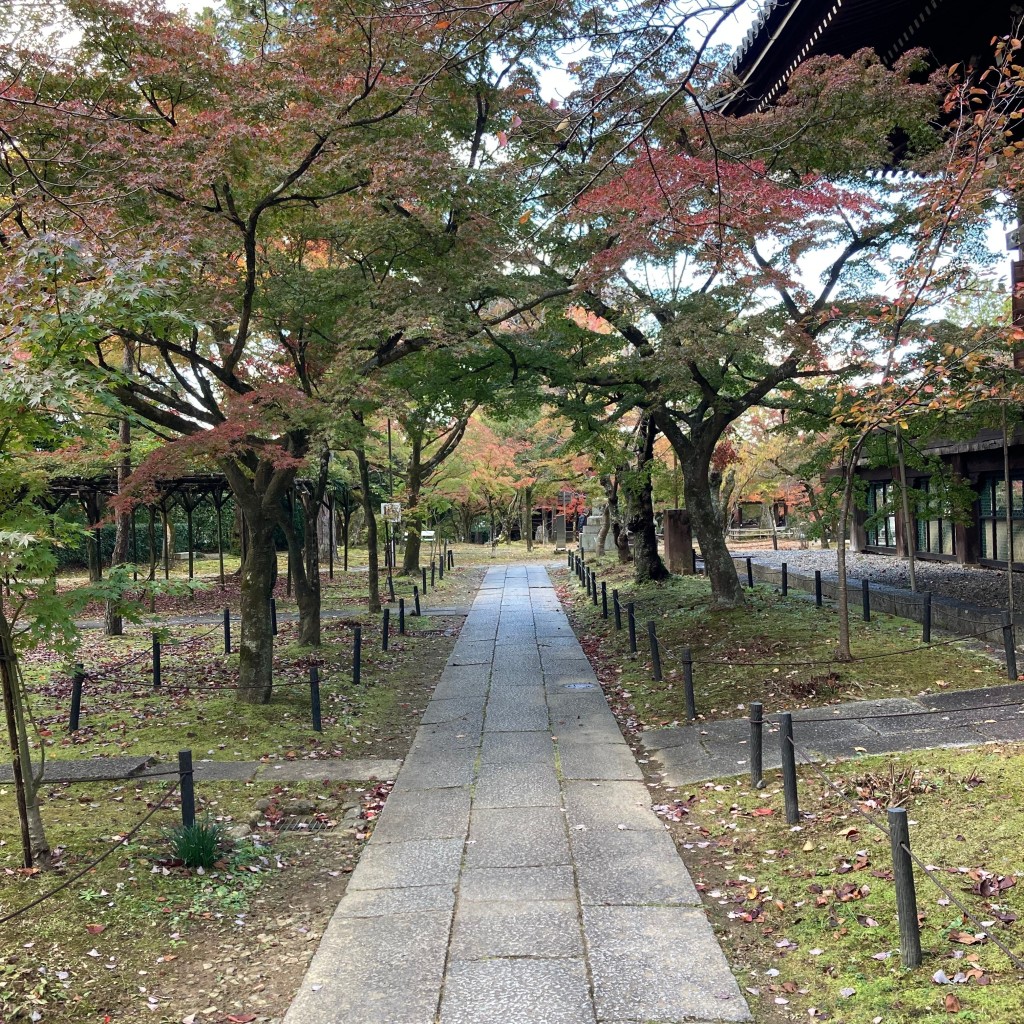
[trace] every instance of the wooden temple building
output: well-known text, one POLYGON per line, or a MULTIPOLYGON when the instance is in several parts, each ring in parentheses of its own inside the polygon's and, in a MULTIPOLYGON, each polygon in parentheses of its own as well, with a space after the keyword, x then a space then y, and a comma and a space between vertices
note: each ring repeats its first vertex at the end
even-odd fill
MULTIPOLYGON (((784 94, 789 77, 804 60, 817 55, 849 56, 865 47, 873 50, 888 64, 910 49, 921 48, 929 53, 936 67, 963 62, 965 66, 986 67, 992 62, 993 37, 1017 33, 1024 13, 1021 5, 1003 0, 976 0, 967 6, 959 0, 768 0, 734 57, 728 86, 714 104, 721 111, 736 116, 768 110, 784 94)), ((938 461, 977 494, 970 522, 958 522, 937 512, 933 518, 917 518, 912 532, 918 557, 1005 568, 1011 550, 1007 519, 1007 488, 1001 431, 982 431, 965 441, 937 441, 928 446, 925 454, 938 461)), ((858 471, 865 485, 865 508, 859 509, 851 528, 852 549, 876 553, 906 555, 906 533, 897 494, 895 467, 863 468, 858 471)), ((1024 571, 1024 432, 1008 438, 1013 567, 1024 571)), ((929 491, 929 475, 908 468, 908 486, 920 492, 929 491)), ((1024 323, 1024 304, 1015 301, 1014 318, 1024 323)), ((1007 237, 1012 248, 1021 244, 1022 230, 1007 237)), ((1024 270, 1024 248, 1015 267, 1024 270)))

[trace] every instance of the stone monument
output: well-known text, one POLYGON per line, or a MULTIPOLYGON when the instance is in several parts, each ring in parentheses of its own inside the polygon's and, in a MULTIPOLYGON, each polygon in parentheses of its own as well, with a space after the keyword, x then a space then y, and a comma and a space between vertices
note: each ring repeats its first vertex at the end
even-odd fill
POLYGON ((691 519, 689 511, 684 509, 669 509, 664 512, 664 542, 666 566, 671 573, 687 575, 693 574, 693 545, 691 519))
POLYGON ((598 545, 598 538, 603 526, 604 508, 595 508, 587 518, 586 523, 583 527, 580 536, 581 549, 586 553, 596 553, 598 545))

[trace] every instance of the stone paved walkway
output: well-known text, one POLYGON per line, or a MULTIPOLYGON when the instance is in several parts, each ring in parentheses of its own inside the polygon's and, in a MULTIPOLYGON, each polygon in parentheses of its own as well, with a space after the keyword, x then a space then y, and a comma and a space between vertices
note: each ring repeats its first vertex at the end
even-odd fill
MULTIPOLYGON (((1012 685, 929 694, 914 698, 896 698, 840 704, 794 712, 794 742, 808 757, 797 756, 800 761, 837 759, 934 747, 972 746, 988 742, 1024 740, 1024 685, 1012 685)), ((733 719, 643 732, 642 744, 664 768, 663 783, 669 786, 681 786, 705 780, 748 772, 749 720, 733 719)), ((763 739, 763 769, 779 769, 781 760, 777 721, 766 715, 763 739)))
POLYGON ((377 826, 285 1020, 285 1024, 602 1024, 745 1021, 750 1015, 668 833, 651 810, 648 791, 542 566, 490 568, 377 826))

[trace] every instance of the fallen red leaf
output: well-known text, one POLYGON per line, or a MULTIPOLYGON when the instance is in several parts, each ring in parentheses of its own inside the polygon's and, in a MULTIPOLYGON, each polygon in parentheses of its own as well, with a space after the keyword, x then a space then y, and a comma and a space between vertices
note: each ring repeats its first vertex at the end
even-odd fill
POLYGON ((102 924, 87 924, 86 929, 90 934, 97 935, 103 932, 106 926, 102 924))

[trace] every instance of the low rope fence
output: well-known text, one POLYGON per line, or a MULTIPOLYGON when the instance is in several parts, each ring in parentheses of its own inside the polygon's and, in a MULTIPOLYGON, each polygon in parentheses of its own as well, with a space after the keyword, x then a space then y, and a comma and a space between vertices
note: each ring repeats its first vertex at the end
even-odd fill
MULTIPOLYGON (((71 733, 79 730, 84 683, 90 681, 128 687, 138 686, 142 681, 125 677, 125 670, 149 658, 150 683, 154 691, 163 690, 169 693, 195 692, 200 693, 241 689, 240 683, 165 684, 163 658, 165 651, 183 649, 190 650, 217 633, 223 632, 223 652, 225 656, 232 653, 232 616, 229 608, 224 608, 221 623, 197 635, 177 640, 167 640, 159 630, 153 630, 150 648, 141 650, 122 662, 97 671, 87 671, 82 664, 76 664, 71 679, 71 703, 68 728, 71 733)), ((349 663, 338 666, 327 680, 320 677, 326 663, 319 661, 309 664, 309 680, 274 682, 274 688, 308 687, 310 691, 310 713, 314 731, 322 731, 320 700, 320 685, 335 678, 334 672, 350 671, 351 685, 358 686, 362 683, 363 642, 363 626, 357 623, 352 625, 352 645, 349 663)), ((407 610, 405 597, 397 598, 397 636, 414 637, 422 630, 408 631, 406 617, 422 617, 423 607, 418 586, 413 586, 412 606, 407 610)), ((380 628, 380 651, 388 652, 395 633, 391 607, 383 607, 380 628)), ((454 554, 449 548, 446 558, 431 562, 431 583, 443 575, 445 562, 454 569, 454 554)), ((271 598, 268 603, 272 637, 279 634, 276 598, 271 598)), ((422 580, 426 585, 427 569, 422 568, 422 580)))
MULTIPOLYGON (((128 844, 149 820, 164 807, 174 794, 182 788, 180 772, 171 773, 179 776, 179 781, 168 788, 157 803, 125 834, 118 837, 116 842, 91 860, 83 867, 58 884, 27 903, 0 917, 0 925, 5 924, 23 915, 71 886, 124 846, 128 844)), ((192 806, 192 818, 191 822, 185 820, 185 801, 183 792, 183 824, 188 825, 194 823, 194 802, 192 806)), ((189 770, 188 779, 191 784, 191 756, 189 751, 189 770)))
MULTIPOLYGON (((902 961, 905 968, 921 967, 920 923, 917 911, 917 895, 913 869, 914 865, 974 926, 979 935, 992 942, 1018 970, 1024 970, 1024 960, 987 928, 981 919, 937 875, 935 869, 927 864, 911 849, 908 817, 905 808, 892 807, 887 810, 887 825, 860 803, 848 796, 844 788, 829 777, 820 764, 794 741, 794 722, 790 713, 782 713, 781 745, 783 790, 787 824, 797 825, 803 820, 800 812, 796 760, 797 755, 817 774, 827 788, 839 795, 846 805, 890 839, 902 961)), ((757 784, 763 783, 758 772, 757 784)), ((751 776, 756 774, 752 763, 751 776)))
MULTIPOLYGON (((923 624, 921 644, 896 650, 859 655, 840 662, 837 658, 777 661, 728 659, 694 656, 690 648, 674 649, 663 644, 657 635, 657 623, 653 617, 646 622, 646 629, 652 664, 652 674, 655 681, 663 680, 663 654, 676 659, 682 668, 688 721, 694 721, 698 717, 694 685, 694 668, 703 666, 726 668, 759 668, 777 670, 803 668, 821 668, 898 658, 936 648, 974 640, 998 632, 1002 634, 1008 679, 1017 680, 1017 669, 1014 630, 1007 614, 1000 625, 939 641, 932 641, 930 617, 926 615, 923 624)), ((577 553, 569 553, 567 566, 573 570, 595 606, 600 606, 602 619, 613 619, 615 632, 627 629, 630 654, 639 654, 636 623, 637 609, 635 601, 622 604, 617 589, 609 592, 605 582, 599 582, 596 574, 577 553)), ((870 621, 869 607, 865 603, 865 621, 870 621)))

